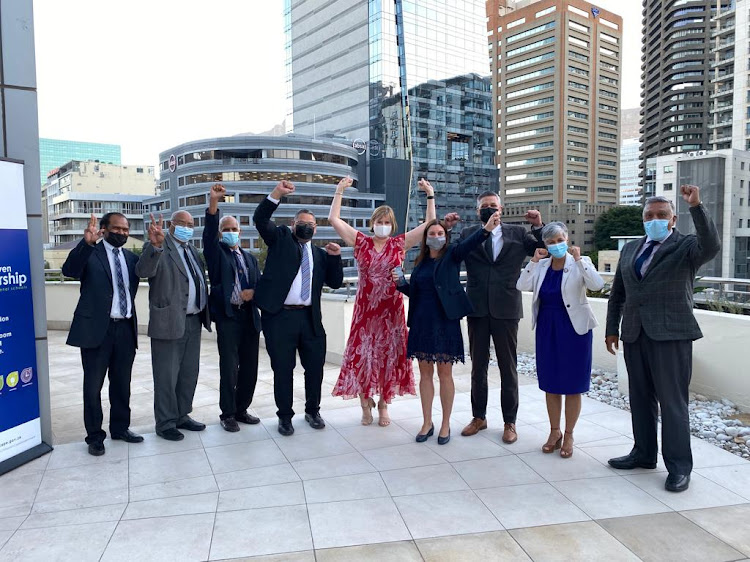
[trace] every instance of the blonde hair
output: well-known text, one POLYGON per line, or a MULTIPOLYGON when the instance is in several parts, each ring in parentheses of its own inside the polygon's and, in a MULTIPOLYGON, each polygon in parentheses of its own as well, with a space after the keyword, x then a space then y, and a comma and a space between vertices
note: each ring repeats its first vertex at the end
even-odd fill
POLYGON ((386 218, 390 220, 392 228, 391 232, 394 233, 398 230, 398 227, 394 211, 389 205, 383 205, 376 208, 373 212, 370 219, 370 231, 374 233, 374 227, 375 221, 381 219, 386 218))

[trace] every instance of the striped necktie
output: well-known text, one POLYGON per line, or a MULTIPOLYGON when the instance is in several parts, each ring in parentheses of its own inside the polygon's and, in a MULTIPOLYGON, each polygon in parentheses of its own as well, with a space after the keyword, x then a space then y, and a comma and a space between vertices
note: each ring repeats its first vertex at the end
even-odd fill
POLYGON ((114 258, 115 267, 119 301, 119 310, 122 318, 127 318, 127 309, 128 305, 127 296, 120 259, 120 248, 113 248, 112 251, 114 258))
POLYGON ((302 284, 301 291, 301 300, 304 302, 310 298, 310 266, 308 253, 305 244, 301 244, 302 257, 301 266, 301 280, 302 284))
POLYGON ((652 240, 647 244, 646 248, 640 256, 636 259, 635 264, 635 274, 638 280, 642 280, 642 270, 643 266, 647 260, 651 255, 656 247, 658 246, 658 242, 652 240))

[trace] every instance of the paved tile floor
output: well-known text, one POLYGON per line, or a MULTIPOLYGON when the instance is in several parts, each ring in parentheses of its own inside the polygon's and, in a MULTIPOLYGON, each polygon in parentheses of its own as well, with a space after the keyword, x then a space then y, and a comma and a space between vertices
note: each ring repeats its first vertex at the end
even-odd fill
MULTIPOLYGON (((413 441, 420 424, 420 405, 414 397, 395 400, 391 408, 391 427, 360 426, 361 410, 355 402, 325 397, 322 412, 328 427, 314 432, 298 415, 295 436, 284 438, 276 432, 270 368, 263 351, 255 409, 263 423, 229 435, 218 426, 218 375, 215 339, 205 338, 194 416, 210 425, 204 433, 188 433, 180 443, 165 442, 152 434, 152 402, 148 340, 141 337, 133 381, 133 427, 147 434, 145 443, 133 445, 107 441, 105 457, 90 457, 82 441, 80 364, 77 350, 64 346, 65 333, 50 332, 53 414, 56 447, 53 453, 0 477, 0 561, 53 560, 215 560, 238 559, 295 561, 404 560, 448 561, 459 560, 737 560, 750 558, 750 462, 694 439, 695 470, 690 490, 677 496, 663 491, 664 467, 660 461, 657 471, 615 472, 605 464, 610 456, 627 452, 632 442, 627 413, 585 398, 573 459, 539 452, 548 432, 543 395, 530 378, 522 381, 517 443, 507 447, 500 440, 499 380, 493 375, 488 430, 468 439, 458 435, 470 415, 469 365, 456 368, 457 397, 452 423, 454 437, 447 446, 413 441)), ((327 367, 323 395, 329 394, 339 370, 331 364, 327 367)), ((294 408, 302 412, 301 380, 294 408)))

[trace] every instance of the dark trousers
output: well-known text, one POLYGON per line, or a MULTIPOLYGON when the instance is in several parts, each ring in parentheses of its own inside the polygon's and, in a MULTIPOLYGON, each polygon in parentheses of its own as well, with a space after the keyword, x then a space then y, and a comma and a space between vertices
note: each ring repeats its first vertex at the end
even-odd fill
POLYGON ((252 310, 244 308, 235 309, 233 317, 220 316, 216 318, 217 341, 220 358, 220 398, 221 420, 246 411, 252 401, 257 381, 259 349, 259 333, 253 324, 252 310))
POLYGON ((488 400, 488 368, 490 356, 490 337, 494 343, 501 379, 501 407, 505 423, 515 423, 519 402, 517 364, 517 349, 518 319, 497 319, 489 316, 467 317, 470 353, 472 364, 471 396, 473 417, 485 420, 488 400))
POLYGON ((662 453, 668 472, 675 474, 690 474, 693 465, 690 440, 689 407, 689 387, 692 371, 692 340, 662 341, 652 340, 642 331, 634 343, 624 343, 624 358, 627 365, 634 440, 633 453, 641 460, 648 462, 657 462, 657 418, 660 405, 662 421, 662 453))
POLYGON ((294 416, 293 404, 293 372, 296 365, 296 356, 298 351, 304 372, 306 403, 305 412, 314 416, 319 412, 326 351, 326 335, 317 336, 314 332, 311 307, 300 309, 283 309, 275 315, 263 314, 263 328, 267 350, 274 373, 274 395, 278 410, 277 415, 280 419, 289 420, 294 416))
POLYGON ((109 374, 110 434, 122 433, 130 427, 130 388, 132 367, 135 356, 136 344, 132 320, 123 320, 116 322, 111 319, 105 337, 101 345, 96 348, 81 348, 81 354, 84 378, 83 382, 84 422, 87 434, 86 443, 103 442, 106 437, 106 432, 102 430, 103 417, 101 394, 105 378, 109 374))
POLYGON ((202 323, 199 314, 186 316, 185 331, 182 337, 175 340, 151 339, 151 350, 154 385, 154 399, 155 427, 157 432, 173 428, 187 420, 187 416, 192 410, 192 404, 198 380, 202 323))

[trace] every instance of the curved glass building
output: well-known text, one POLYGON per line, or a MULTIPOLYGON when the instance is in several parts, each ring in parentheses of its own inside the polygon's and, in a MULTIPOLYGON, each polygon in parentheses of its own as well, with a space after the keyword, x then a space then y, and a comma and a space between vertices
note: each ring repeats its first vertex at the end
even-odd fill
MULTIPOLYGON (((168 149, 160 153, 160 176, 156 196, 145 200, 144 221, 150 222, 149 213, 161 213, 167 218, 176 210, 187 210, 195 219, 194 244, 200 249, 204 215, 208 204, 208 193, 213 183, 222 183, 227 189, 227 197, 220 207, 222 214, 235 216, 241 224, 241 246, 258 252, 262 243, 252 222, 252 216, 258 203, 268 195, 279 181, 286 179, 295 183, 295 194, 284 199, 274 218, 277 223, 291 225, 295 213, 304 207, 316 215, 318 228, 314 242, 318 245, 341 241, 326 219, 337 184, 347 174, 354 179, 354 187, 346 191, 340 215, 354 227, 366 232, 369 228, 369 219, 374 208, 384 203, 384 194, 360 193, 357 188, 359 155, 351 146, 331 139, 321 140, 299 135, 261 136, 242 135, 192 141, 168 149)), ((354 266, 351 248, 343 248, 344 264, 350 274, 354 266)))

